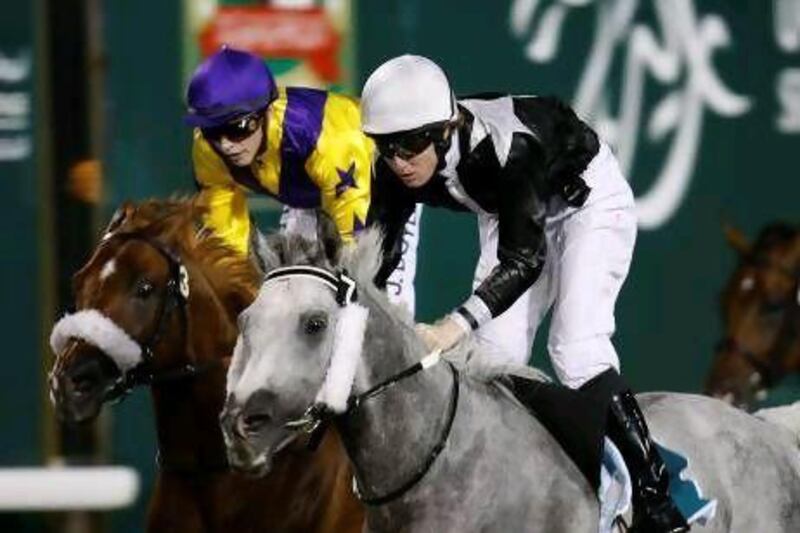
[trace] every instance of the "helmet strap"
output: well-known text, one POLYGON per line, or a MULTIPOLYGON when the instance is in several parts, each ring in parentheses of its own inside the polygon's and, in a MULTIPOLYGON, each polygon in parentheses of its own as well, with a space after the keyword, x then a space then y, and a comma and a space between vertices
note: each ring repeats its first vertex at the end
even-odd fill
POLYGON ((454 135, 453 136, 454 131, 458 128, 459 124, 457 120, 453 120, 447 127, 449 128, 449 134, 434 142, 434 149, 438 160, 435 172, 438 173, 446 166, 446 155, 450 149, 454 135))

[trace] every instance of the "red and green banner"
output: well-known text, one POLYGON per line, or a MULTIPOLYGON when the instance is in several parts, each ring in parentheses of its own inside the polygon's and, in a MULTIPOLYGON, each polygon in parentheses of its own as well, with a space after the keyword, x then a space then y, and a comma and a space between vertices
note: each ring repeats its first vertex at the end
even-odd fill
POLYGON ((322 84, 331 85, 341 83, 341 72, 339 58, 340 38, 324 8, 318 7, 299 9, 285 9, 266 7, 221 7, 201 32, 199 38, 202 55, 207 56, 223 45, 227 45, 255 53, 269 60, 283 60, 306 66, 310 74, 322 84))

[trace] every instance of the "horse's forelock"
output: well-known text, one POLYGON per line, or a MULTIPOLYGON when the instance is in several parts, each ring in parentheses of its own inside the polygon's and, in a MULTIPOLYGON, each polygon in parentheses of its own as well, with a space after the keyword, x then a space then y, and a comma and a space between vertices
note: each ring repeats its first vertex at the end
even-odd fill
POLYGON ((203 215, 205 208, 197 203, 193 197, 162 200, 151 199, 136 204, 126 203, 115 213, 102 238, 101 245, 114 236, 135 234, 159 242, 178 253, 193 249, 199 240, 204 239, 208 232, 203 232, 203 215))
POLYGON ((311 240, 296 234, 287 234, 275 232, 265 235, 259 233, 256 244, 256 255, 265 272, 285 266, 298 265, 307 265, 330 269, 335 268, 326 258, 323 247, 315 240, 311 240))
POLYGON ((345 246, 339 258, 338 264, 331 264, 323 244, 315 239, 308 239, 296 234, 273 233, 266 235, 259 234, 256 246, 256 252, 265 272, 285 266, 300 265, 308 265, 328 269, 345 268, 353 278, 361 284, 371 284, 380 266, 382 257, 382 233, 377 229, 371 228, 358 235, 353 245, 345 246))

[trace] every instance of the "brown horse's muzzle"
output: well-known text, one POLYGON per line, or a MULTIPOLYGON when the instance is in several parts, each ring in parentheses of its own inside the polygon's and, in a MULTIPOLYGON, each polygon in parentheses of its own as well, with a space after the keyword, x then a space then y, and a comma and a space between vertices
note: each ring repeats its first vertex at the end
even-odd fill
POLYGON ((769 385, 765 381, 763 375, 754 368, 743 358, 732 352, 718 352, 717 358, 705 383, 704 394, 720 399, 731 405, 749 411, 755 403, 764 400, 767 393, 765 388, 769 385))
POLYGON ((120 376, 120 372, 112 359, 96 347, 81 340, 71 340, 57 357, 56 363, 49 378, 50 394, 57 416, 63 421, 76 423, 90 421, 97 417, 108 392, 113 386, 120 376))

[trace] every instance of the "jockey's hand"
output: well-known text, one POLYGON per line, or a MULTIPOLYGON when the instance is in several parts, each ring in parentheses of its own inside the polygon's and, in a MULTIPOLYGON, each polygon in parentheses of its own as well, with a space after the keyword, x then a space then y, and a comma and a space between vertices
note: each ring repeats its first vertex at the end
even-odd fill
POLYGON ((433 324, 418 323, 415 328, 417 333, 422 339, 428 349, 432 351, 438 349, 444 352, 451 349, 468 336, 469 332, 461 324, 461 322, 448 315, 433 324))

